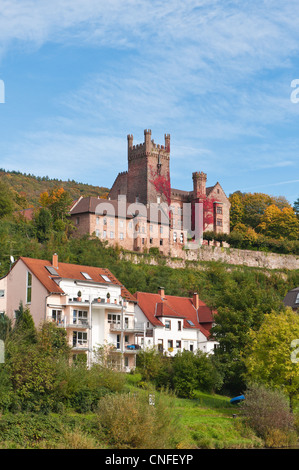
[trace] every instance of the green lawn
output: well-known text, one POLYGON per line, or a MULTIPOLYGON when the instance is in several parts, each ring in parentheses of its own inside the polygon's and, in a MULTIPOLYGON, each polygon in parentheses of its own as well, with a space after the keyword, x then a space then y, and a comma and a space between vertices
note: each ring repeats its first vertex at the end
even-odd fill
POLYGON ((250 448, 262 446, 262 441, 255 436, 254 433, 245 426, 240 415, 240 410, 238 405, 230 405, 229 398, 217 395, 213 395, 197 392, 196 398, 192 399, 183 399, 175 398, 175 404, 174 411, 178 419, 180 431, 179 441, 176 446, 179 448, 250 448))

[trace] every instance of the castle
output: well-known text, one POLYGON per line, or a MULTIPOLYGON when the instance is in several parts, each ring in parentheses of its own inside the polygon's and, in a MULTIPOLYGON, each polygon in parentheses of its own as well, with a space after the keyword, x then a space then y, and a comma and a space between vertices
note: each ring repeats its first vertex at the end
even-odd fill
POLYGON ((156 144, 151 137, 151 130, 144 130, 144 142, 133 146, 133 135, 127 135, 128 147, 128 169, 117 176, 106 200, 93 197, 87 198, 80 198, 72 207, 70 213, 79 235, 85 233, 93 234, 113 245, 117 244, 126 249, 133 251, 146 251, 153 247, 158 248, 162 254, 167 255, 178 256, 183 247, 201 244, 203 240, 203 232, 209 231, 229 233, 230 223, 230 203, 221 186, 218 182, 213 186, 206 187, 207 175, 201 171, 192 173, 193 188, 190 192, 172 188, 170 178, 170 135, 166 133, 164 145, 156 144))

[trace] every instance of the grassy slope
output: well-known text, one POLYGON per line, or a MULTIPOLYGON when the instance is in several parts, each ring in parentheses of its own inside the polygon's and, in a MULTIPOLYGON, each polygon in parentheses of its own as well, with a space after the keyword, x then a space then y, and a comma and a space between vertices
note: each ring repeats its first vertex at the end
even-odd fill
POLYGON ((262 446, 262 441, 255 436, 254 433, 245 426, 240 416, 240 407, 229 404, 229 398, 223 396, 206 394, 198 391, 195 399, 175 399, 175 413, 177 414, 182 432, 181 438, 177 446, 179 448, 209 448, 213 449, 226 448, 252 448, 262 446), (232 415, 236 415, 235 419, 232 415))
MULTIPOLYGON (((216 395, 211 395, 198 392, 195 399, 188 399, 170 398, 172 412, 175 418, 175 425, 173 429, 173 448, 180 449, 222 449, 254 448, 263 446, 263 442, 259 439, 242 423, 238 407, 230 405, 229 398, 216 395), (233 418, 234 412, 238 417, 233 418)), ((53 413, 48 417, 30 414, 11 415, 12 422, 7 431, 7 436, 2 436, 0 443, 0 449, 15 448, 65 448, 69 449, 80 448, 108 448, 97 427, 97 418, 95 414, 91 413, 81 415, 73 412, 68 412, 62 417, 53 413)), ((2 418, 8 419, 7 414, 2 418)))

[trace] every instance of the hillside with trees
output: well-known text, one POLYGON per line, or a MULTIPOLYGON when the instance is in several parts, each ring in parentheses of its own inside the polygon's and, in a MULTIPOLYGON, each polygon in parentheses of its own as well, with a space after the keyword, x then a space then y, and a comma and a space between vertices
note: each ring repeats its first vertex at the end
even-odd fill
POLYGON ((207 241, 217 240, 221 243, 225 242, 235 248, 274 252, 288 254, 299 254, 299 198, 294 202, 293 206, 282 196, 275 197, 262 193, 244 193, 237 191, 228 196, 231 204, 230 215, 230 234, 226 234, 210 232, 205 232, 204 237, 207 241))
POLYGON ((14 202, 19 209, 24 209, 30 207, 37 207, 41 193, 61 188, 68 192, 69 196, 74 200, 81 196, 96 196, 105 197, 109 190, 108 188, 77 182, 73 180, 63 181, 59 179, 51 179, 47 176, 42 177, 23 173, 16 171, 7 171, 3 169, 0 169, 0 183, 9 189, 13 198, 14 202))
MULTIPOLYGON (((285 309, 282 300, 289 290, 299 285, 299 271, 274 271, 249 268, 245 266, 227 266, 222 263, 200 263, 201 269, 171 269, 163 264, 163 258, 156 254, 157 266, 143 262, 137 265, 121 259, 119 250, 92 236, 72 237, 72 227, 67 216, 68 207, 72 197, 62 186, 43 187, 32 220, 23 217, 16 211, 16 191, 5 181, 0 181, 0 275, 4 276, 9 271, 12 256, 16 259, 20 256, 51 260, 54 252, 58 253, 59 261, 108 268, 133 294, 137 291, 154 292, 163 284, 167 295, 189 296, 198 291, 201 299, 218 312, 212 332, 219 345, 213 356, 182 354, 173 359, 160 357, 155 351, 139 357, 139 389, 162 391, 166 388, 182 399, 193 400, 199 392, 233 396, 247 390, 252 381, 258 381, 259 385, 282 392, 295 413, 298 408, 299 397, 298 374, 299 362, 291 363, 292 341, 298 338, 299 326, 293 313, 285 309)), ((30 410, 33 429, 38 429, 39 417, 51 412, 59 413, 63 410, 84 414, 100 409, 112 426, 115 421, 109 413, 111 402, 120 402, 119 392, 123 393, 123 378, 97 366, 88 372, 83 364, 79 367, 69 364, 68 353, 62 331, 47 325, 40 331, 35 330, 28 310, 20 307, 14 327, 3 314, 0 319, 0 339, 4 340, 9 359, 0 370, 0 411, 5 413, 5 419, 0 419, 0 438, 13 441, 18 437, 11 431, 16 428, 25 433, 26 415, 30 410)), ((246 206, 239 205, 239 218, 235 217, 236 209, 233 205, 233 235, 240 224, 262 237, 258 227, 267 222, 266 216, 273 204, 270 200, 256 219, 246 206)), ((99 427, 99 439, 106 439, 111 429, 99 427)), ((283 202, 278 211, 296 212, 283 202)), ((54 424, 45 418, 45 435, 54 424)), ((136 404, 141 414, 147 409, 143 402, 136 404)), ((136 435, 128 446, 134 446, 137 439, 136 435)), ((198 438, 197 445, 204 446, 203 439, 198 438)), ((290 240, 285 236, 288 243, 299 243, 296 239, 290 240)), ((256 410, 249 409, 250 420, 256 410)), ((157 420, 148 425, 155 429, 157 420)), ((282 436, 287 436, 289 431, 284 428, 282 436)), ((106 444, 114 446, 115 441, 106 444)), ((238 203, 244 199, 240 195, 238 203)))

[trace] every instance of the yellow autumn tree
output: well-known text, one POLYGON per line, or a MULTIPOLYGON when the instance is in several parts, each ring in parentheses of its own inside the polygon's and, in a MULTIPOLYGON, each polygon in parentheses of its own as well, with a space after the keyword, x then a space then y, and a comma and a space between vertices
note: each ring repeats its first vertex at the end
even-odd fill
POLYGON ((50 194, 46 191, 40 195, 39 202, 41 206, 47 208, 51 211, 54 221, 59 220, 65 220, 66 216, 67 216, 68 210, 72 202, 72 200, 68 192, 61 188, 50 190, 50 194))
POLYGON ((292 207, 285 207, 281 209, 273 204, 266 208, 262 216, 258 229, 263 234, 268 237, 275 238, 286 238, 290 240, 295 240, 299 239, 299 221, 292 207))

